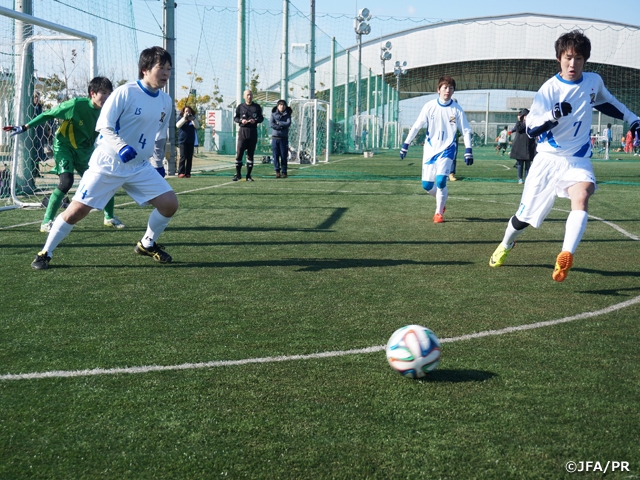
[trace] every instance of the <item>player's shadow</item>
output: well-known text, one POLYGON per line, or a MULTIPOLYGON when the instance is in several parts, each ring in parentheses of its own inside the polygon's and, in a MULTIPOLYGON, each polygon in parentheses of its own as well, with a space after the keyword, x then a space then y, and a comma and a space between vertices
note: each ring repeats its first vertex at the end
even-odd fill
POLYGON ((443 383, 479 382, 489 380, 496 376, 496 374, 492 372, 479 370, 465 370, 443 369, 437 369, 420 380, 420 381, 430 383, 436 382, 443 383))
MULTIPOLYGON (((570 272, 578 272, 599 275, 603 277, 640 277, 640 271, 610 271, 573 267, 570 272)), ((552 271, 553 267, 549 264, 523 264, 521 265, 504 265, 500 268, 508 267, 506 268, 540 268, 552 271)), ((593 293, 592 291, 587 293, 593 293)))

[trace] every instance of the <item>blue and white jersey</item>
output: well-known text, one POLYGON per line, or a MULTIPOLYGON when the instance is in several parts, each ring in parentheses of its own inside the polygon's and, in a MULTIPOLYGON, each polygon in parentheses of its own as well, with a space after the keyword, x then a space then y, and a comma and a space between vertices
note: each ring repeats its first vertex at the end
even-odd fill
POLYGON ((130 173, 142 167, 153 156, 155 140, 167 137, 168 125, 173 107, 173 103, 169 95, 162 91, 151 92, 139 80, 127 83, 115 89, 103 106, 96 126, 96 131, 106 128, 112 128, 123 143, 122 146, 129 145, 136 150, 137 156, 125 164, 121 161, 116 150, 101 134, 98 138, 95 154, 91 158, 91 164, 103 170, 113 173, 130 173))
POLYGON ((419 130, 424 127, 427 131, 424 146, 423 163, 432 163, 441 157, 455 159, 457 146, 456 139, 456 132, 461 131, 466 149, 471 147, 471 141, 472 131, 462 108, 452 99, 447 103, 443 105, 438 97, 426 103, 408 134, 404 143, 410 144, 416 136, 419 130))
POLYGON ((633 114, 606 89, 602 79, 597 73, 585 72, 577 82, 565 80, 558 74, 546 81, 536 94, 530 112, 526 118, 527 133, 531 138, 538 137, 537 151, 552 153, 565 157, 591 157, 591 144, 590 133, 594 108, 612 117, 631 123, 639 118, 633 114), (572 107, 572 112, 568 115, 557 120, 553 118, 552 112, 555 104, 567 101, 572 107))

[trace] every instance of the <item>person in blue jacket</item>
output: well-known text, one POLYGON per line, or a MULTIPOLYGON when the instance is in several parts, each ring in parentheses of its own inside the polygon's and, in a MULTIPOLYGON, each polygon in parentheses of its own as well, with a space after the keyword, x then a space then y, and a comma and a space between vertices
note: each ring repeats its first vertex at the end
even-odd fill
POLYGON ((274 168, 276 173, 276 178, 287 178, 288 156, 288 139, 289 129, 291 125, 291 118, 292 110, 287 104, 286 100, 281 99, 273 109, 270 119, 270 126, 272 130, 272 148, 274 168))

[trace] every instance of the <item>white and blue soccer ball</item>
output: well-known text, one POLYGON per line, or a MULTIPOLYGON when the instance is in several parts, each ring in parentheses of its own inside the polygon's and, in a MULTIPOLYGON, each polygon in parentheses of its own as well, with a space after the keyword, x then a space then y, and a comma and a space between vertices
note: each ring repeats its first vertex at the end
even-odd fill
POLYGON ((417 325, 409 325, 396 330, 392 335, 387 343, 386 350, 387 359, 392 368, 407 378, 422 378, 435 369, 439 363, 441 352, 441 345, 436 335, 429 329, 425 327, 417 325))

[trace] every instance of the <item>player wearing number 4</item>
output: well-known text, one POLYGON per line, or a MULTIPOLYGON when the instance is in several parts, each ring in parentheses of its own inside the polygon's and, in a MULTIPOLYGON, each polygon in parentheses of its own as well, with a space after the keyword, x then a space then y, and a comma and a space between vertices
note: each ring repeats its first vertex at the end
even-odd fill
POLYGON ((434 223, 442 223, 448 194, 448 189, 446 184, 457 149, 456 132, 462 132, 465 148, 464 158, 466 165, 473 165, 472 144, 472 131, 463 110, 452 98, 456 85, 455 80, 449 76, 444 76, 439 79, 437 90, 439 97, 426 103, 407 136, 400 151, 400 158, 405 159, 409 146, 421 128, 426 127, 422 169, 422 186, 430 195, 436 198, 436 210, 433 219, 434 223))
POLYGON ((640 119, 622 104, 607 90, 599 74, 582 71, 590 55, 591 45, 589 40, 580 30, 562 34, 555 43, 556 57, 560 65, 560 72, 546 82, 536 94, 529 114, 526 119, 526 133, 532 138, 539 136, 537 152, 525 183, 519 208, 509 221, 503 240, 489 260, 490 267, 500 267, 514 246, 515 241, 527 226, 539 227, 552 208, 556 196, 571 199, 571 211, 566 222, 564 241, 561 253, 557 256, 552 278, 558 282, 563 282, 573 264, 573 256, 586 228, 588 200, 597 188, 591 160, 591 146, 590 131, 593 107, 608 116, 627 121, 634 132, 640 129, 640 119))
POLYGON ((147 230, 134 249, 135 253, 151 257, 161 263, 169 263, 172 259, 156 241, 163 231, 178 208, 177 197, 167 182, 148 161, 155 152, 163 151, 168 124, 174 107, 171 98, 161 90, 166 85, 170 75, 172 64, 171 54, 160 47, 153 47, 142 51, 139 61, 139 80, 119 86, 105 102, 95 128, 100 134, 88 168, 84 175, 69 207, 56 218, 43 249, 31 264, 34 269, 40 270, 48 268, 53 252, 57 246, 71 231, 77 222, 83 219, 93 208, 102 209, 121 186, 139 205, 152 204, 155 208, 149 217, 147 230))

